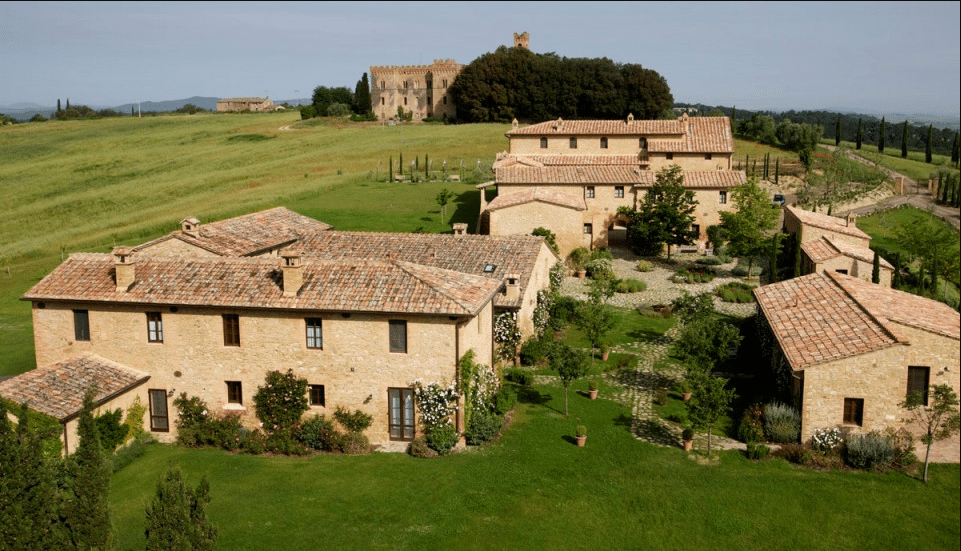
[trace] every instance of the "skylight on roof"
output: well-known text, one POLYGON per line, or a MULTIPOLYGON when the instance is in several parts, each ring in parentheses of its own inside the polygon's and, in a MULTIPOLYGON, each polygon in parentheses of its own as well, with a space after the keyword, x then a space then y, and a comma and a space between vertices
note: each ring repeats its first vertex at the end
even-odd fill
POLYGON ((484 269, 485 274, 486 273, 492 273, 496 269, 496 265, 492 264, 487 264, 484 269))

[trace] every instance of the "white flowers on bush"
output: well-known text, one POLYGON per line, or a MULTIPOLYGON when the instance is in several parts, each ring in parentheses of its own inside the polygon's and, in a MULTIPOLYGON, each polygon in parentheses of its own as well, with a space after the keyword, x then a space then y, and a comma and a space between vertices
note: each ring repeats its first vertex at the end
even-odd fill
POLYGON ((841 431, 837 428, 823 428, 815 430, 812 439, 813 446, 817 449, 823 452, 828 452, 840 446, 843 442, 843 437, 841 431))
POLYGON ((555 303, 556 294, 548 290, 540 290, 537 294, 537 304, 533 313, 533 324, 536 333, 539 337, 548 326, 550 319, 550 313, 555 303))
POLYGON ((446 424, 450 424, 450 417, 456 412, 458 393, 455 381, 445 386, 436 382, 426 384, 419 380, 411 382, 421 415, 421 419, 429 429, 446 424))
POLYGON ((498 352, 503 359, 512 359, 521 340, 522 336, 517 326, 517 314, 513 311, 508 311, 500 314, 495 317, 494 324, 494 340, 499 346, 498 352))

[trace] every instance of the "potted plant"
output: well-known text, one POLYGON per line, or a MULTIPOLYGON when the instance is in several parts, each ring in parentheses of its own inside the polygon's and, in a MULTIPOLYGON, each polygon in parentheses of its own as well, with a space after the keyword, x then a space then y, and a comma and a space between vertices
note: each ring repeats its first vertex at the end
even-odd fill
POLYGON ((591 400, 596 400, 598 393, 598 384, 596 380, 589 380, 589 395, 591 400))
POLYGON ((606 343, 601 343, 600 345, 601 357, 602 361, 607 361, 609 357, 610 349, 610 345, 606 343))
POLYGON ((584 247, 580 247, 571 251, 568 257, 568 261, 575 276, 582 279, 586 276, 586 265, 591 255, 590 251, 584 247))
POLYGON ((578 447, 584 447, 586 442, 586 426, 580 425, 576 427, 576 440, 578 447))
POLYGON ((680 392, 682 393, 682 397, 685 402, 690 400, 692 393, 690 384, 685 380, 680 383, 679 388, 680 386, 680 392))
POLYGON ((691 428, 687 427, 683 429, 682 433, 683 449, 686 451, 691 451, 693 444, 694 431, 691 428))

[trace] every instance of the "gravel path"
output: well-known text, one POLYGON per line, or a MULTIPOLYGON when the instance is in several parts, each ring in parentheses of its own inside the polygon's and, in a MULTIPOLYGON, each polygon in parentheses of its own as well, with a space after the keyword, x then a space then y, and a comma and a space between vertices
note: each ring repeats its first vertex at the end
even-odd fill
MULTIPOLYGON (((636 355, 638 359, 633 368, 610 373, 606 377, 617 390, 612 398, 632 408, 632 431, 636 438, 661 446, 681 447, 681 426, 661 419, 653 410, 653 400, 657 389, 671 387, 684 376, 681 368, 654 371, 654 366, 658 360, 668 355, 670 347, 680 331, 676 325, 664 335, 652 340, 634 342, 614 347, 612 352, 625 351, 636 355)), ((718 276, 707 284, 681 284, 671 281, 670 277, 683 266, 692 264, 699 255, 677 255, 678 263, 674 266, 654 263, 652 271, 642 272, 637 271, 637 258, 630 253, 617 251, 613 265, 616 277, 640 279, 648 285, 644 292, 629 294, 616 293, 609 303, 617 306, 634 307, 641 305, 669 304, 672 300, 683 295, 685 291, 695 294, 713 290, 720 285, 742 279, 729 273, 736 264, 732 263, 714 267, 718 276)), ((561 293, 585 301, 590 280, 566 277, 562 283, 561 293)), ((755 304, 735 304, 722 302, 715 297, 715 308, 719 311, 739 317, 751 316, 755 311, 755 304)), ((746 449, 742 442, 713 434, 711 443, 712 449, 746 449)), ((694 448, 707 450, 707 434, 695 435, 694 448)))

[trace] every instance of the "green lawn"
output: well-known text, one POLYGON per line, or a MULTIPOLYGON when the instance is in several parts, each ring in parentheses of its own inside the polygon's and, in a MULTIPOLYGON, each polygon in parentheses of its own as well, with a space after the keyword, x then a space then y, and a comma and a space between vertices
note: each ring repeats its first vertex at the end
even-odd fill
POLYGON ((958 549, 961 503, 958 465, 933 465, 929 485, 900 473, 818 472, 801 469, 776 459, 751 464, 739 452, 725 452, 713 464, 701 465, 678 448, 663 448, 635 440, 630 433, 630 411, 603 397, 592 402, 584 396, 585 380, 572 386, 569 417, 563 417, 563 391, 558 385, 528 389, 509 429, 492 445, 429 461, 400 454, 374 454, 367 456, 318 455, 309 458, 253 457, 212 450, 187 450, 165 445, 149 446, 147 454, 113 476, 111 504, 121 549, 143 549, 144 509, 159 477, 171 464, 181 468, 191 486, 207 475, 211 485, 210 517, 220 530, 219 549, 492 549, 880 549, 958 549), (573 442, 574 428, 582 423, 588 430, 587 446, 579 449, 573 442))
POLYGON ((0 127, 0 148, 5 154, 0 167, 0 219, 0 368, 0 375, 20 373, 35 367, 29 304, 18 301, 24 292, 60 263, 62 256, 77 251, 108 252, 113 245, 141 243, 178 228, 181 218, 196 215, 203 223, 282 205, 345 230, 449 232, 451 222, 476 223, 480 196, 472 184, 491 179, 490 166, 496 153, 507 148, 506 125, 409 125, 389 127, 376 124, 333 124, 328 121, 299 122, 299 114, 207 114, 19 124, 0 127), (449 173, 461 177, 461 182, 386 183, 391 158, 398 173, 402 153, 406 169, 417 158, 422 176, 426 155, 434 167, 433 173, 441 176, 445 160, 449 173), (443 221, 435 197, 444 187, 456 193, 443 221))

